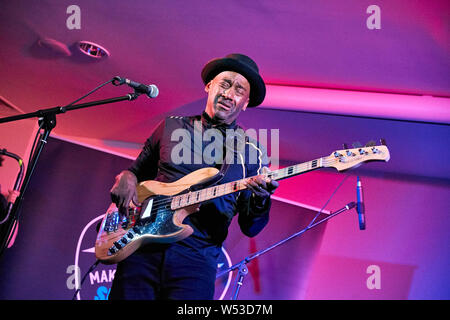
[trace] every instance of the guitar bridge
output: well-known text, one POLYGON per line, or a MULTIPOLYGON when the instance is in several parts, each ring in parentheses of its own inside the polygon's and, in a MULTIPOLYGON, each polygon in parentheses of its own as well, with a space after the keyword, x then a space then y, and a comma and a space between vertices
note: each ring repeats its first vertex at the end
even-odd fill
POLYGON ((104 230, 108 233, 114 232, 118 229, 120 217, 120 215, 118 211, 115 211, 108 214, 105 220, 104 230))
POLYGON ((112 212, 107 215, 105 222, 104 230, 108 233, 114 232, 118 230, 119 226, 124 229, 132 227, 136 224, 136 220, 139 215, 141 211, 141 207, 140 206, 129 209, 129 216, 127 217, 123 216, 117 211, 112 212))

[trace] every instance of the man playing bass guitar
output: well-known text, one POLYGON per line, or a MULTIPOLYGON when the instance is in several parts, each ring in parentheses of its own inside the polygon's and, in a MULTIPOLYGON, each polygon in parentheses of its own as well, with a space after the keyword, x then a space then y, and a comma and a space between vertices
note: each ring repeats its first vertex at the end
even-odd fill
POLYGON ((204 67, 201 74, 207 96, 206 108, 201 115, 188 117, 166 117, 147 140, 141 153, 128 169, 121 172, 111 190, 111 197, 122 215, 127 215, 129 203, 137 203, 136 187, 141 181, 154 180, 166 183, 173 182, 201 168, 210 167, 221 169, 222 177, 220 184, 249 177, 256 177, 247 181, 247 189, 225 195, 202 203, 196 211, 185 218, 183 222, 193 228, 193 234, 182 240, 170 243, 153 243, 142 246, 123 260, 118 263, 109 299, 186 299, 213 299, 217 262, 223 242, 226 238, 232 218, 237 215, 240 228, 245 235, 252 237, 258 234, 268 223, 271 204, 270 196, 279 185, 275 180, 258 176, 267 162, 266 150, 254 140, 245 135, 239 148, 233 139, 230 144, 226 134, 230 132, 237 132, 240 128, 236 123, 239 114, 249 108, 258 106, 265 99, 266 87, 255 62, 247 56, 240 54, 230 54, 225 57, 211 60, 204 67), (220 134, 222 141, 213 141, 223 144, 223 150, 207 158, 205 149, 212 142, 201 140, 201 146, 194 138, 197 129, 203 132, 213 128, 220 134), (251 158, 250 154, 258 154, 251 158))

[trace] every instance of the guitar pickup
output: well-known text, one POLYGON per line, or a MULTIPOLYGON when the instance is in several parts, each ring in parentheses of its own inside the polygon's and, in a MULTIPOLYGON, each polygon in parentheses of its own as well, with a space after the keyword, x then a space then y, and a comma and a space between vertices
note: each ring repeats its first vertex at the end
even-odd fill
POLYGON ((115 232, 118 228, 120 216, 118 211, 114 211, 116 212, 109 213, 106 218, 105 221, 105 223, 104 230, 109 233, 111 232, 115 232))

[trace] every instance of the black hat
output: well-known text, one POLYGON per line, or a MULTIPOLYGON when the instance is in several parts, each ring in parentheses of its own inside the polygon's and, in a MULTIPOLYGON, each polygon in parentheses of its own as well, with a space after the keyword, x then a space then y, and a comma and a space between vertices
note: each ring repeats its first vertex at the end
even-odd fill
POLYGON ((242 54, 230 54, 222 58, 217 58, 210 61, 205 65, 201 73, 201 76, 205 85, 211 81, 216 75, 224 71, 234 71, 244 76, 250 84, 250 95, 248 107, 255 107, 262 103, 265 97, 266 89, 263 79, 259 74, 259 69, 255 62, 247 56, 242 54))

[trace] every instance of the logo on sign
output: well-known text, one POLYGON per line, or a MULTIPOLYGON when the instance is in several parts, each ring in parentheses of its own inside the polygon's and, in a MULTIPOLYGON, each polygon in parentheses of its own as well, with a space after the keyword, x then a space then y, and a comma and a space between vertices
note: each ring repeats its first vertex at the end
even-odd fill
MULTIPOLYGON (((95 239, 97 234, 96 225, 102 221, 104 214, 90 221, 83 229, 80 235, 75 252, 75 258, 74 265, 69 265, 65 272, 69 275, 65 284, 69 290, 76 290, 82 288, 75 297, 79 300, 107 300, 109 295, 116 270, 115 265, 106 265, 100 264, 86 276, 83 283, 80 282, 84 274, 96 261, 95 254, 95 239)), ((216 286, 215 299, 221 300, 225 297, 231 282, 232 276, 232 272, 229 273, 216 280, 216 286)), ((218 272, 225 270, 232 265, 230 257, 224 247, 222 247, 222 252, 218 260, 218 272)))

